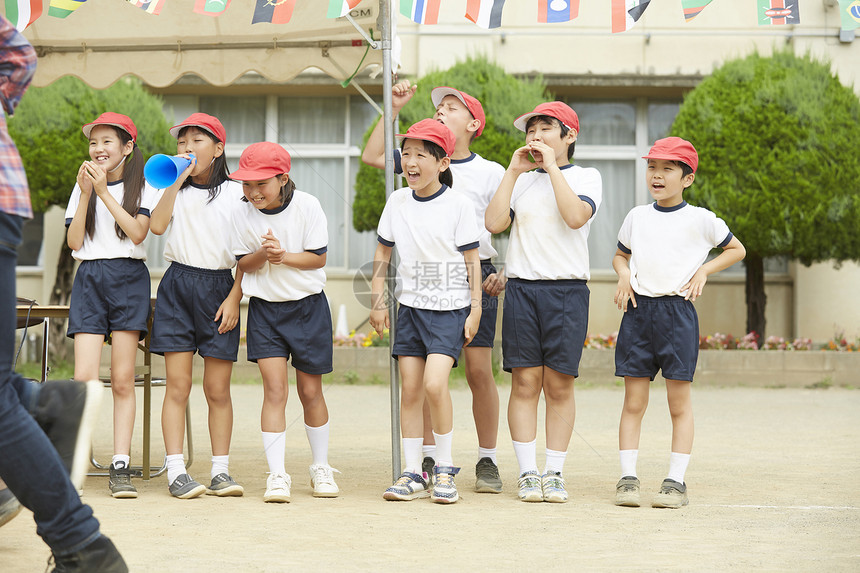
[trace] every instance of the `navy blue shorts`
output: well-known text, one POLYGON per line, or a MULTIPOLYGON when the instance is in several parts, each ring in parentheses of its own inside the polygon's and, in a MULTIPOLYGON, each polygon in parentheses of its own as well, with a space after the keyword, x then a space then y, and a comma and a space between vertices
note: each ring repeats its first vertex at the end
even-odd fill
MULTIPOLYGON (((494 347, 498 305, 498 297, 489 295, 482 290, 482 312, 481 319, 478 330, 472 340, 467 346, 470 347, 494 347)), ((488 260, 481 260, 482 284, 489 275, 497 272, 496 267, 488 260)))
POLYGON ((240 329, 239 323, 231 330, 222 334, 218 332, 219 322, 214 322, 217 311, 232 289, 234 280, 230 269, 205 269, 172 262, 166 271, 158 287, 153 324, 151 352, 161 355, 167 352, 198 352, 202 357, 213 358, 235 362, 238 356, 240 329))
POLYGON ((577 377, 579 364, 587 332, 589 300, 589 290, 584 280, 535 280, 509 279, 506 286, 502 327, 503 369, 510 373, 512 368, 546 366, 563 374, 577 377))
POLYGON ((649 297, 636 295, 637 309, 628 302, 628 310, 623 316, 617 340, 615 353, 616 377, 647 377, 653 381, 657 372, 661 369, 664 378, 692 382, 697 363, 699 340, 699 329, 697 315, 693 303, 679 296, 649 297))
POLYGON ((147 325, 151 310, 151 288, 149 272, 144 262, 138 259, 121 258, 119 259, 102 259, 82 261, 75 275, 71 295, 67 336, 73 338, 76 333, 100 334, 106 336, 115 331, 139 331, 140 340, 144 339, 148 331, 147 325))
POLYGON ((250 299, 248 310, 247 343, 247 360, 255 362, 262 358, 281 357, 291 359, 292 366, 302 372, 309 374, 326 374, 333 371, 333 353, 331 312, 325 294, 321 292, 296 301, 276 302, 269 302, 256 297, 250 299))
POLYGON ((466 308, 442 311, 421 309, 400 305, 396 323, 394 342, 391 355, 395 358, 402 356, 415 356, 425 358, 430 354, 442 354, 452 357, 456 367, 465 339, 464 327, 471 308, 466 308))

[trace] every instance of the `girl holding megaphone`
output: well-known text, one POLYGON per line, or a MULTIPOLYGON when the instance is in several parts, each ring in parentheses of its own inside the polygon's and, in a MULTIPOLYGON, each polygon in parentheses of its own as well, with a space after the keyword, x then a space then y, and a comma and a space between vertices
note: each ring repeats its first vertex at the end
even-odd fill
POLYGON ((177 157, 152 157, 145 171, 148 181, 165 190, 152 214, 151 230, 157 235, 168 233, 163 256, 171 263, 158 286, 151 343, 152 352, 164 355, 167 380, 162 415, 162 428, 165 444, 169 492, 177 498, 188 499, 206 493, 219 496, 242 496, 244 490, 229 474, 228 465, 233 419, 230 385, 233 363, 237 360, 239 340, 239 305, 242 295, 240 269, 234 281, 232 269, 237 263, 231 251, 230 235, 224 231, 232 226, 232 210, 241 205, 242 185, 229 179, 225 154, 226 132, 218 118, 202 113, 195 113, 169 131, 177 140, 177 157), (201 484, 188 475, 183 456, 186 408, 191 390, 193 354, 198 351, 204 360, 203 388, 209 408, 209 429, 213 457, 209 488, 201 484))

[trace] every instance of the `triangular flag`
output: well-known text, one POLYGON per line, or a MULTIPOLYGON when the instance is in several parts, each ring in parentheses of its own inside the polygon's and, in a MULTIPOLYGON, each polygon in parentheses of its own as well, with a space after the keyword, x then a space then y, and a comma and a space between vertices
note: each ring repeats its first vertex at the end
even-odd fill
POLYGON ((361 0, 329 0, 329 4, 327 14, 327 18, 336 18, 345 16, 358 5, 361 0))
POLYGON ((579 0, 539 0, 538 5, 538 22, 543 23, 555 23, 566 22, 574 19, 578 16, 579 0))
POLYGON ((758 0, 758 23, 760 26, 779 25, 784 25, 788 24, 795 25, 800 23, 799 5, 799 0, 758 0))
POLYGON ((501 26, 501 18, 505 0, 467 0, 467 7, 465 17, 481 27, 487 29, 497 28, 501 26))
POLYGON ((65 18, 78 9, 86 0, 50 0, 48 15, 51 16, 61 18, 65 18))
POLYGON ((20 32, 41 16, 43 11, 42 0, 5 0, 5 13, 6 17, 15 27, 20 32))
POLYGON ((159 15, 166 0, 126 0, 132 5, 139 8, 150 14, 159 15))
POLYGON ((841 15, 841 29, 848 31, 854 30, 860 27, 860 0, 839 0, 839 8, 841 15))
POLYGON ((440 5, 440 0, 401 0, 400 5, 400 13, 415 22, 428 25, 437 24, 440 5))
POLYGON ((682 0, 682 6, 686 23, 689 22, 699 14, 713 0, 682 0))
POLYGON ((219 16, 229 7, 231 0, 196 0, 193 12, 198 14, 207 15, 215 17, 219 16))
POLYGON ((290 21, 296 1, 297 0, 256 0, 255 10, 252 19, 252 24, 261 23, 285 24, 290 21))
POLYGON ((624 32, 631 29, 640 18, 649 5, 650 0, 612 0, 611 8, 612 16, 612 33, 624 32))

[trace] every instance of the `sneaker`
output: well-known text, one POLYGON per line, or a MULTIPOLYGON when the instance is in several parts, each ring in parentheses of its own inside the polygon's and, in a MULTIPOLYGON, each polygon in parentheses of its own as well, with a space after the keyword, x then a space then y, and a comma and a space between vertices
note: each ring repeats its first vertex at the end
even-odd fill
POLYGON ((565 482, 560 472, 549 471, 541 477, 541 484, 543 500, 550 503, 566 503, 568 500, 568 495, 565 486, 565 482))
POLYGON ((50 381, 43 383, 34 409, 33 416, 53 444, 68 471, 75 489, 81 489, 90 458, 91 440, 94 419, 97 414, 103 391, 101 382, 94 380, 89 382, 65 381, 50 381))
POLYGON ((287 473, 279 474, 270 474, 267 479, 267 488, 263 498, 264 502, 279 503, 289 503, 291 498, 290 496, 291 478, 287 473))
POLYGON ((101 573, 128 573, 128 567, 115 546, 109 538, 102 534, 89 544, 75 553, 61 556, 54 554, 53 558, 55 567, 52 571, 56 573, 69 573, 73 572, 88 573, 97 571, 101 573))
POLYGON ((541 477, 534 471, 527 471, 520 475, 518 479, 518 499, 525 502, 543 502, 543 497, 542 484, 541 477))
POLYGON ((211 484, 206 490, 206 494, 222 497, 236 496, 237 497, 242 496, 244 492, 244 488, 233 480, 227 473, 220 473, 211 479, 211 484))
POLYGON ((169 492, 175 497, 182 499, 189 499, 194 498, 202 494, 206 491, 206 487, 194 480, 188 473, 179 475, 169 486, 169 492))
POLYGON ((476 483, 475 488, 478 493, 502 493, 502 483, 497 465, 488 457, 480 458, 476 465, 476 483))
POLYGON ((309 467, 310 478, 313 489, 313 496, 323 498, 332 498, 337 497, 339 493, 339 489, 334 480, 333 472, 341 473, 339 471, 327 465, 317 464, 309 467))
POLYGON ((23 507, 14 495, 8 488, 0 489, 0 526, 5 525, 22 511, 23 507))
POLYGON ((688 504, 687 489, 685 483, 680 483, 674 480, 668 478, 663 480, 660 491, 656 495, 652 502, 652 507, 657 508, 679 508, 688 504))
POLYGON ((640 482, 637 477, 631 476, 623 476, 616 485, 616 496, 615 505, 621 506, 636 507, 640 507, 640 482))
POLYGON ((446 466, 436 466, 434 484, 431 496, 431 500, 436 503, 447 504, 455 503, 460 498, 454 482, 454 476, 460 471, 460 467, 446 466))
POLYGON ((431 481, 427 484, 431 483, 435 476, 434 471, 435 465, 435 461, 432 457, 426 456, 428 457, 424 457, 422 464, 422 472, 428 476, 429 476, 431 481))
POLYGON ((384 492, 383 497, 386 500, 401 501, 406 501, 427 497, 431 494, 428 490, 429 475, 424 471, 421 475, 409 472, 404 472, 391 487, 384 492))
POLYGON ((110 465, 109 470, 109 487, 113 498, 138 498, 138 492, 131 482, 131 473, 125 462, 120 461, 110 465))

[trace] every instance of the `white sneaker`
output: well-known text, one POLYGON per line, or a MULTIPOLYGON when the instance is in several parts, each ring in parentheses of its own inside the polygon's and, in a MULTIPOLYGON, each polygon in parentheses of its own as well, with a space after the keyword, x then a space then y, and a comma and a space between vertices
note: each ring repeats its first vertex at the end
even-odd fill
POLYGON ((309 466, 309 470, 311 482, 314 497, 329 498, 337 497, 339 493, 339 489, 334 480, 333 472, 341 473, 339 471, 327 465, 317 464, 309 466))
POLYGON ((267 489, 264 495, 264 502, 286 503, 290 503, 290 493, 291 479, 289 474, 270 474, 267 479, 267 489))

